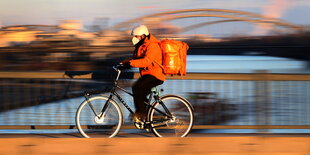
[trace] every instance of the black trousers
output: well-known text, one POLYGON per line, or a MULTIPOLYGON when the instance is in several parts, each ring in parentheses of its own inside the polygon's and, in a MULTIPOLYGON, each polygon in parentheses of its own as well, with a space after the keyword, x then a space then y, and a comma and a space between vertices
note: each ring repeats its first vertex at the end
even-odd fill
POLYGON ((164 83, 160 80, 151 75, 145 75, 141 77, 134 83, 132 89, 136 110, 136 114, 141 115, 146 114, 147 107, 146 107, 144 102, 147 101, 147 95, 151 93, 151 89, 156 86, 157 86, 164 83))

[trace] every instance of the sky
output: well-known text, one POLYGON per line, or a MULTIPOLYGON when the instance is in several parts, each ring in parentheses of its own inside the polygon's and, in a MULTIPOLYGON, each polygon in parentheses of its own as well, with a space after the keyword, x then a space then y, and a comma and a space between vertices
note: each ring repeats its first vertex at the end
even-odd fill
POLYGON ((96 18, 100 17, 109 18, 109 26, 113 25, 117 23, 149 14, 180 9, 198 9, 205 8, 228 9, 245 11, 267 15, 285 20, 292 23, 302 25, 310 25, 310 0, 2 0, 0 3, 0 22, 2 26, 29 24, 56 25, 60 20, 67 19, 80 20, 85 24, 89 24, 96 18))

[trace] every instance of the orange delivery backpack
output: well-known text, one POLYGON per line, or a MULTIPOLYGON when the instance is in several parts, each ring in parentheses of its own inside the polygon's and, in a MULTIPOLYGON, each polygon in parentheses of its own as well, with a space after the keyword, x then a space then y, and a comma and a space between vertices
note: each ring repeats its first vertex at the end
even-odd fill
POLYGON ((163 59, 162 64, 158 64, 163 68, 164 74, 169 75, 177 75, 184 76, 186 73, 186 60, 187 52, 189 48, 188 44, 184 42, 171 39, 165 39, 161 41, 160 41, 159 45, 160 45, 162 51, 163 59))

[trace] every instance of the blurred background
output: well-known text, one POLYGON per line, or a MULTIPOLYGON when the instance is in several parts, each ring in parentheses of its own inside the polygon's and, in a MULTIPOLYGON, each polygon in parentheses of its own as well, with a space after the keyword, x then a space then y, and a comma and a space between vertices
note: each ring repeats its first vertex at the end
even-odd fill
MULTIPOLYGON (((307 16, 310 12, 310 2, 306 0, 207 0, 170 0, 163 2, 152 0, 147 1, 133 0, 129 1, 85 0, 48 1, 30 0, 26 1, 12 0, 0 2, 0 124, 1 132, 18 132, 14 130, 3 130, 7 128, 46 126, 74 126, 74 118, 77 107, 84 100, 82 96, 84 91, 91 90, 106 92, 110 87, 114 74, 112 66, 123 60, 131 57, 133 53, 130 32, 133 27, 139 24, 145 24, 158 39, 172 39, 181 40, 189 44, 190 48, 188 52, 187 63, 187 71, 190 78, 183 80, 172 79, 167 81, 162 86, 166 95, 171 93, 184 96, 190 100, 196 110, 196 132, 208 133, 213 132, 260 132, 262 128, 266 132, 310 132, 310 121, 309 117, 310 103, 309 93, 310 89, 310 56, 307 52, 310 48, 310 20, 307 16)), ((122 86, 131 91, 130 85, 134 82, 133 75, 138 70, 134 69, 124 74, 122 86)), ((128 95, 125 100, 132 106, 132 100, 128 95)))

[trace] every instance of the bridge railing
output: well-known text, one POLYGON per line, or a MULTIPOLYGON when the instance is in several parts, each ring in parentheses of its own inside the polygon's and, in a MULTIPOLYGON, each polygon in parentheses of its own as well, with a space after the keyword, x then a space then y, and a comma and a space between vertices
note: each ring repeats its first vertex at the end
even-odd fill
MULTIPOLYGON (((220 73, 190 73, 183 77, 174 76, 170 78, 160 87, 164 89, 164 94, 176 94, 181 95, 188 99, 193 105, 195 110, 195 124, 194 129, 310 129, 310 88, 310 75, 304 74, 273 74, 263 71, 244 74, 220 73)), ((110 80, 113 75, 105 77, 105 80, 94 79, 94 74, 83 74, 79 73, 73 79, 66 76, 64 72, 0 72, 0 129, 65 129, 74 128, 74 120, 75 112, 79 104, 84 100, 82 95, 85 90, 93 90, 105 92, 110 88, 110 80)), ((131 90, 130 86, 136 80, 124 78, 121 83, 126 89, 131 90)), ((130 96, 124 96, 127 103, 133 105, 130 96)), ((123 127, 132 128, 131 124, 123 127)), ((133 74, 134 78, 138 77, 138 74, 133 74)), ((130 124, 127 119, 125 124, 130 124)))

